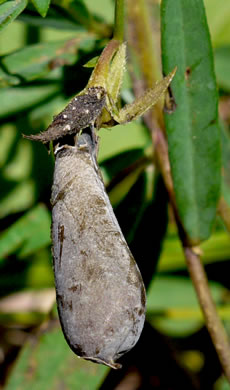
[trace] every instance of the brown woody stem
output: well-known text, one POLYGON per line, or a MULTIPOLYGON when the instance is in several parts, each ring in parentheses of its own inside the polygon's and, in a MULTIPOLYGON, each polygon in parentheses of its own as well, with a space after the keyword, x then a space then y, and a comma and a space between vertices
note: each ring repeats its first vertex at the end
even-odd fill
POLYGON ((199 256, 194 252, 192 248, 184 247, 184 252, 187 264, 190 274, 192 280, 196 291, 199 302, 205 319, 206 325, 215 347, 220 361, 226 376, 230 383, 230 346, 228 338, 223 325, 217 313, 215 304, 211 296, 208 284, 208 280, 199 256))
MULTIPOLYGON (((156 115, 152 109, 151 112, 147 113, 144 118, 148 127, 150 130, 154 146, 154 150, 156 162, 163 177, 169 196, 170 202, 172 206, 179 233, 180 239, 184 249, 184 253, 192 281, 205 319, 206 325, 211 337, 216 350, 224 372, 230 383, 230 347, 227 335, 219 317, 209 289, 207 277, 199 256, 189 243, 189 239, 182 225, 178 214, 168 154, 168 144, 164 133, 164 129, 160 114, 156 115)), ((153 61, 153 57, 151 53, 150 46, 151 46, 147 40, 143 41, 142 34, 143 31, 151 30, 150 21, 144 12, 148 3, 144 0, 128 0, 129 24, 129 32, 131 36, 131 41, 136 49, 138 60, 144 81, 147 87, 152 87, 151 83, 155 77, 155 67, 149 67, 147 64, 148 61, 153 61), (144 14, 143 21, 140 17, 140 13, 144 14), (148 73, 152 71, 152 76, 148 73)), ((224 205, 222 201, 219 207, 219 212, 223 212, 224 205)))

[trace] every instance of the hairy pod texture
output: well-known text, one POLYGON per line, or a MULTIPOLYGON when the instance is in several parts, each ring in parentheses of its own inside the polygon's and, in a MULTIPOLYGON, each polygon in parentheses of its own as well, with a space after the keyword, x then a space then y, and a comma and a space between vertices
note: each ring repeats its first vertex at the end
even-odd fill
POLYGON ((67 146, 57 152, 55 165, 54 180, 52 190, 52 233, 54 266, 58 311, 63 331, 66 339, 72 350, 80 357, 115 368, 121 367, 115 361, 133 347, 139 339, 145 319, 146 293, 140 272, 122 233, 105 190, 104 186, 95 157, 93 143, 89 134, 81 134, 75 147, 67 146))
POLYGON ((58 140, 63 137, 67 135, 77 134, 83 129, 94 123, 98 117, 101 113, 106 103, 106 93, 103 87, 90 87, 83 95, 78 95, 67 105, 63 111, 56 116, 47 130, 39 134, 31 135, 23 135, 24 138, 30 139, 35 141, 39 141, 45 144, 51 141, 58 140))

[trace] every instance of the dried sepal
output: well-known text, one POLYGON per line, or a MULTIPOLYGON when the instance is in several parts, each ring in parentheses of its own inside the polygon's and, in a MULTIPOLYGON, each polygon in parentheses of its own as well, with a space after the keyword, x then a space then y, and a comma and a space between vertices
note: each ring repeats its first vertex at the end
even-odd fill
POLYGON ((142 115, 153 106, 167 89, 175 74, 177 68, 174 68, 172 72, 168 74, 165 78, 156 84, 154 88, 149 89, 132 103, 126 105, 119 111, 119 115, 113 114, 114 119, 119 123, 126 123, 136 119, 142 115))
POLYGON ((112 60, 112 61, 108 75, 106 85, 107 94, 112 100, 114 104, 116 104, 118 99, 125 70, 126 66, 126 44, 124 43, 119 46, 119 47, 112 60))

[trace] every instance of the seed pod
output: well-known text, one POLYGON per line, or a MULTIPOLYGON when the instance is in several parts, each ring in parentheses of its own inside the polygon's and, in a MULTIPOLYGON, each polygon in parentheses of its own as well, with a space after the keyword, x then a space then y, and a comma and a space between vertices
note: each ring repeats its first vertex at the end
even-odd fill
POLYGON ((75 147, 65 146, 57 152, 55 165, 54 180, 52 191, 52 232, 54 268, 58 309, 60 320, 65 337, 72 350, 80 357, 115 368, 122 367, 114 362, 134 346, 140 337, 145 318, 145 290, 140 272, 124 238, 105 190, 96 160, 91 136, 85 133, 80 136, 75 147))

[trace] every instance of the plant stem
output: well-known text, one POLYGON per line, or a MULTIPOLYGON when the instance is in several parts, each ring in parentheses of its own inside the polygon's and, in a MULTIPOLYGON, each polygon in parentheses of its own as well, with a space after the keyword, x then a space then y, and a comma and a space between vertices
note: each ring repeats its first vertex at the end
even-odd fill
POLYGON ((224 223, 229 233, 230 231, 230 208, 229 206, 223 197, 221 197, 219 201, 218 208, 218 212, 224 223))
POLYGON ((193 249, 188 247, 184 247, 184 252, 190 274, 192 280, 196 291, 197 295, 205 320, 207 328, 214 344, 217 352, 224 371, 226 376, 230 383, 230 346, 228 338, 223 325, 217 313, 215 303, 214 303, 210 293, 207 277, 200 259, 198 255, 194 253, 193 249))
MULTIPOLYGON (((168 146, 160 114, 156 119, 156 111, 152 110, 145 114, 144 119, 150 131, 152 137, 156 162, 164 180, 165 185, 167 189, 177 225, 180 238, 184 249, 184 253, 190 274, 205 320, 207 328, 209 332, 226 376, 230 382, 230 347, 227 335, 219 317, 209 289, 207 277, 199 256, 189 244, 189 239, 182 225, 178 214, 168 153, 168 146)), ((140 68, 144 82, 147 87, 151 87, 152 80, 156 77, 154 67, 148 67, 146 62, 151 60, 151 45, 147 43, 148 39, 144 41, 142 31, 150 31, 150 25, 145 25, 150 23, 150 17, 141 18, 136 9, 136 16, 133 9, 138 7, 140 12, 145 10, 146 5, 145 0, 127 0, 128 12, 132 14, 128 16, 131 26, 129 30, 131 37, 131 43, 134 44, 138 58, 143 60, 140 68), (152 71, 152 76, 148 73, 152 71)))
POLYGON ((113 38, 121 42, 124 40, 124 6, 125 0, 116 0, 115 7, 114 29, 114 31, 113 38))
MULTIPOLYGON (((146 88, 152 88, 161 77, 160 64, 160 49, 154 36, 151 22, 150 9, 146 1, 144 0, 127 0, 128 22, 129 41, 135 54, 134 60, 138 62, 138 65, 142 73, 146 88)), ((163 124, 162 107, 162 99, 160 99, 153 108, 156 120, 161 126, 163 124)))

